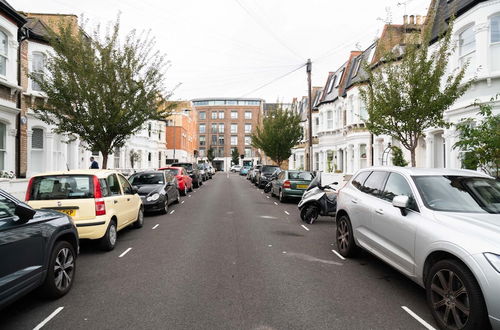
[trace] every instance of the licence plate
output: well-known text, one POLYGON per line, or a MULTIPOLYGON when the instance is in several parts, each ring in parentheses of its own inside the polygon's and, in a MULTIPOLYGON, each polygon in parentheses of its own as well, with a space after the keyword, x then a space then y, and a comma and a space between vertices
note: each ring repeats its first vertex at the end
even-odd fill
POLYGON ((308 185, 303 184, 299 184, 295 186, 299 189, 307 189, 308 187, 308 185))
POLYGON ((60 210, 56 210, 58 211, 66 214, 70 216, 75 216, 76 214, 76 210, 72 209, 58 209, 60 210))

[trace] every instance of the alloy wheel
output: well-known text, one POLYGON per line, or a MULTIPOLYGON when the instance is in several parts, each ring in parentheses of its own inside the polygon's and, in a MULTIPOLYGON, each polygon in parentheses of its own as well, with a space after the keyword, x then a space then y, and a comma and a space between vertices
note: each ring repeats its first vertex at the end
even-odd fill
POLYGON ((431 283, 431 297, 432 307, 442 323, 451 329, 461 329, 465 327, 469 318, 470 312, 470 304, 469 293, 462 280, 456 273, 448 269, 440 269, 433 277, 431 283))
POLYGON ((349 249, 349 241, 350 237, 348 225, 345 219, 341 219, 338 225, 337 226, 337 245, 340 251, 345 251, 349 249))
POLYGON ((74 266, 74 262, 75 262, 73 254, 69 248, 62 248, 58 253, 55 261, 54 270, 54 283, 58 290, 65 291, 71 284, 73 276, 74 266))
POLYGON ((113 246, 114 246, 116 242, 117 236, 116 225, 113 223, 111 223, 109 229, 109 241, 112 247, 113 246))

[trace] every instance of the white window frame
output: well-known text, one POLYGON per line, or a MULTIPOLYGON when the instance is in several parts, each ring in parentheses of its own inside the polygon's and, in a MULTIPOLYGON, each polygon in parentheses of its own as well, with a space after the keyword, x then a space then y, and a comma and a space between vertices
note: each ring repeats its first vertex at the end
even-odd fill
POLYGON ((459 62, 461 66, 464 64, 464 59, 470 58, 476 51, 476 46, 477 42, 474 29, 475 25, 474 24, 470 24, 465 27, 458 32, 458 50, 459 62), (471 30, 472 34, 474 37, 474 49, 466 53, 462 53, 462 46, 460 43, 461 37, 466 31, 471 30))
POLYGON ((244 118, 247 119, 252 119, 252 112, 250 111, 245 111, 245 113, 244 118))
POLYGON ((237 146, 238 144, 238 136, 236 135, 232 135, 230 139, 231 145, 232 146, 237 146))
POLYGON ((327 129, 331 130, 332 128, 333 130, 333 125, 334 117, 333 112, 334 111, 331 110, 327 111, 327 129))
POLYGON ((231 124, 230 133, 233 134, 237 134, 238 132, 238 124, 231 123, 233 124, 231 124), (234 127, 234 131, 233 129, 234 127))
POLYGON ((231 110, 231 116, 230 114, 231 119, 238 119, 238 111, 236 110, 231 110))
POLYGON ((247 133, 251 133, 252 129, 252 125, 250 124, 245 124, 244 132, 247 134, 247 133), (249 129, 246 128, 250 127, 249 128, 249 129))
POLYGON ((5 66, 4 64, 5 72, 0 72, 0 76, 7 76, 7 71, 9 56, 9 36, 5 31, 1 30, 0 31, 0 35, 6 36, 5 37, 5 49, 0 49, 0 57, 5 60, 5 66), (5 50, 5 54, 4 51, 4 50, 5 50))
MULTIPOLYGON (((31 73, 34 74, 40 74, 45 77, 46 72, 46 68, 47 56, 45 53, 38 51, 32 53, 31 69, 31 73), (36 57, 39 56, 43 59, 41 59, 42 63, 42 68, 35 68, 35 57, 36 57)), ((42 92, 41 88, 35 88, 35 86, 36 82, 31 78, 30 77, 31 86, 31 90, 39 92, 42 92)))

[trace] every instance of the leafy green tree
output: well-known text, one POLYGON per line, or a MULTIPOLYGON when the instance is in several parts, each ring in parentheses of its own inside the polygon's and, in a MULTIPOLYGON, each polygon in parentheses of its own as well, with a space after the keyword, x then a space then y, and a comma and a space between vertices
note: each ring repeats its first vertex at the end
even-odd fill
POLYGON ((134 165, 135 163, 140 161, 141 157, 140 153, 138 151, 132 150, 131 149, 129 157, 132 169, 134 168, 134 165))
POLYGON ((400 148, 396 146, 392 146, 391 148, 392 152, 392 162, 394 166, 397 166, 404 167, 408 165, 408 163, 405 159, 402 152, 401 148, 400 148))
POLYGON ((237 148, 233 148, 232 151, 231 155, 232 159, 232 163, 235 165, 238 165, 239 163, 239 153, 237 148))
POLYGON ((300 125, 301 120, 299 115, 293 113, 285 110, 281 107, 279 107, 271 111, 263 120, 262 125, 257 127, 252 135, 252 144, 255 148, 259 148, 279 166, 287 159, 291 156, 291 148, 297 144, 302 139, 302 129, 300 125))
POLYGON ((207 159, 211 164, 212 162, 215 158, 215 152, 214 148, 210 146, 208 150, 207 151, 207 159))
POLYGON ((101 152, 103 159, 102 168, 107 168, 108 155, 116 148, 122 147, 129 137, 141 129, 146 121, 163 119, 169 115, 174 104, 166 106, 164 102, 168 94, 164 89, 166 63, 164 55, 155 50, 154 40, 146 34, 137 35, 133 30, 121 42, 119 38, 119 19, 102 35, 98 26, 91 37, 72 24, 61 24, 57 32, 52 30, 48 38, 54 52, 48 56, 47 67, 48 75, 31 74, 30 77, 39 84, 48 97, 47 102, 41 102, 35 105, 37 115, 44 122, 54 126, 54 133, 67 135, 72 139, 78 138, 83 141, 88 149, 101 152))
MULTIPOLYGON (((479 114, 483 119, 476 124, 474 119, 470 118, 465 119, 456 125, 460 140, 455 143, 453 147, 462 151, 462 161, 465 168, 474 169, 480 168, 487 173, 498 178, 500 177, 500 114, 493 115, 491 103, 475 103, 479 108, 479 114)), ((491 102, 496 101, 493 98, 491 102)))
POLYGON ((388 135, 400 141, 403 147, 410 151, 411 159, 411 166, 416 166, 416 149, 420 138, 424 136, 424 130, 433 127, 447 127, 448 123, 443 118, 444 111, 448 109, 458 98, 464 94, 471 85, 472 81, 464 82, 464 76, 467 64, 450 74, 446 73, 448 61, 454 50, 450 41, 453 23, 449 24, 447 31, 438 42, 434 51, 429 50, 431 28, 427 28, 409 38, 410 42, 406 43, 403 56, 392 52, 387 52, 376 66, 366 65, 367 79, 367 86, 360 91, 362 99, 366 105, 368 113, 366 124, 371 133, 378 135, 388 135))

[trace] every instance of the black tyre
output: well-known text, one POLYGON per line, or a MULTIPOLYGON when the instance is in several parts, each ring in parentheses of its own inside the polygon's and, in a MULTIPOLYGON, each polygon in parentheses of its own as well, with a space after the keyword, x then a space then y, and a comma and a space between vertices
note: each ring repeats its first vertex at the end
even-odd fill
POLYGON ((175 204, 179 204, 180 202, 180 194, 178 191, 177 194, 176 198, 174 202, 175 204))
POLYGON ((275 192, 274 194, 274 190, 271 186, 271 195, 272 197, 276 197, 275 192))
POLYGON ((165 197, 164 207, 163 208, 160 212, 162 214, 167 214, 168 212, 169 206, 169 202, 167 197, 165 197))
MULTIPOLYGON (((319 209, 316 205, 312 204, 305 206, 304 220, 303 221, 309 224, 313 224, 317 219, 319 216, 319 209)), ((281 191, 280 194, 281 196, 281 191)))
MULTIPOLYGON (((286 202, 287 199, 285 195, 284 194, 283 190, 280 190, 279 193, 279 201, 282 203, 286 202)), ((319 214, 317 214, 316 217, 317 219, 317 217, 319 214)), ((312 220, 315 221, 316 219, 312 220)), ((319 209, 318 212, 319 213, 319 209)))
POLYGON ((200 186, 198 179, 197 181, 193 181, 193 187, 195 188, 199 188, 200 186))
POLYGON ((439 261, 432 266, 426 279, 426 289, 427 303, 435 320, 441 329, 458 329, 462 330, 477 329, 486 329, 490 328, 487 310, 481 289, 474 276, 468 268, 457 260, 450 259, 439 261))
POLYGON ((58 241, 55 245, 52 251, 49 262, 46 278, 40 289, 43 295, 49 298, 58 298, 65 295, 71 289, 75 275, 76 267, 76 255, 73 245, 66 241, 58 241))
POLYGON ((142 207, 139 210, 138 215, 136 220, 133 224, 133 228, 137 228, 136 229, 143 227, 144 221, 144 213, 142 207))
POLYGON ((187 185, 186 186, 185 184, 184 189, 185 190, 179 191, 182 196, 186 196, 188 192, 187 185))
POLYGON ((101 250, 105 251, 109 251, 113 250, 116 244, 117 236, 117 227, 116 222, 115 220, 111 220, 109 225, 104 236, 100 239, 99 240, 99 246, 101 250))
POLYGON ((355 255, 357 251, 357 247, 354 240, 352 226, 349 218, 347 215, 343 215, 337 220, 336 231, 336 242, 338 251, 342 256, 347 257, 351 257, 355 255))

